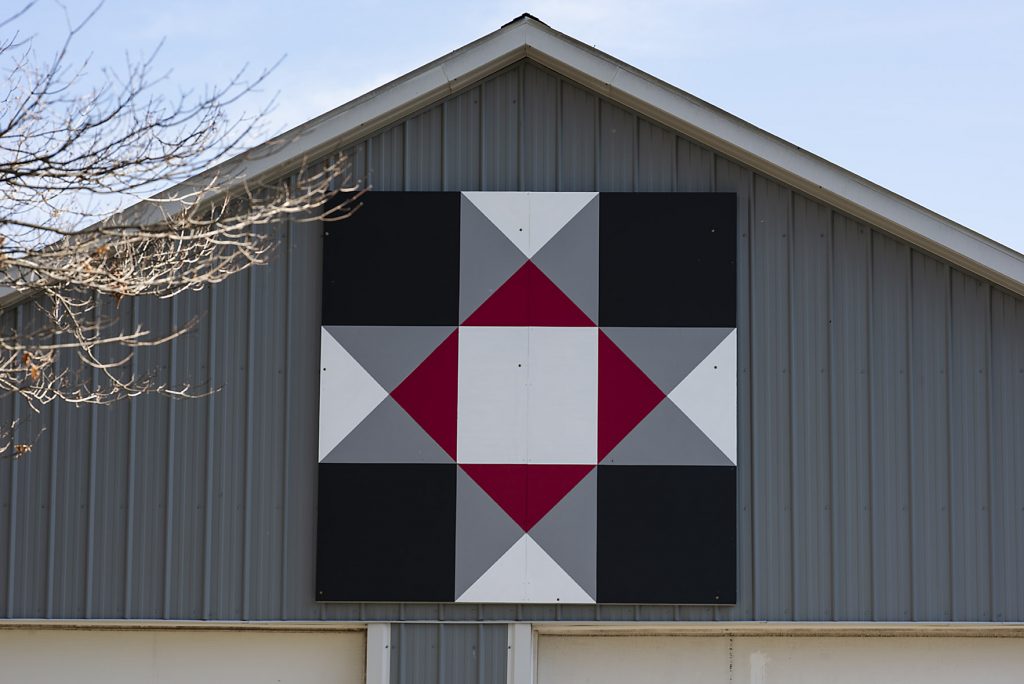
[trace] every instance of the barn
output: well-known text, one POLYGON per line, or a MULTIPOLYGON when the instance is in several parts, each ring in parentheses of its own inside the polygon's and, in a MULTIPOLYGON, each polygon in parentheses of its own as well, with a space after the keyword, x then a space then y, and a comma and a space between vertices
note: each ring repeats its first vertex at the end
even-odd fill
MULTIPOLYGON (((131 304, 130 316, 159 330, 201 316, 197 331, 137 357, 179 380, 206 379, 220 391, 188 402, 148 396, 106 407, 51 406, 32 416, 11 396, 0 399, 0 418, 39 438, 30 456, 0 462, 0 681, 236 681, 550 684, 554 682, 1019 682, 1024 658, 1024 256, 523 15, 488 35, 274 139, 229 167, 241 178, 287 178, 308 162, 342 153, 367 191, 354 217, 324 226, 282 222, 276 259, 202 292, 131 304)), ((0 302, 7 326, 35 315, 25 303, 0 302)))

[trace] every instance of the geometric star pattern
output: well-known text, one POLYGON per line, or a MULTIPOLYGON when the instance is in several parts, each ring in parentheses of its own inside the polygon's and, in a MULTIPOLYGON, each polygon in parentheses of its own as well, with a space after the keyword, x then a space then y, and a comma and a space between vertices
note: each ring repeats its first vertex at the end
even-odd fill
POLYGON ((735 318, 735 196, 728 194, 675 194, 466 192, 462 193, 369 193, 354 217, 330 227, 325 237, 320 429, 321 488, 317 586, 319 600, 437 600, 478 603, 588 603, 630 600, 660 603, 729 603, 735 600, 736 341, 735 318), (390 562, 387 587, 373 581, 374 553, 409 534, 412 521, 444 532, 436 560, 429 545, 390 562), (424 501, 419 490, 406 497, 410 468, 427 468, 445 505, 410 507, 404 501, 424 501), (365 498, 388 511, 380 523, 352 519, 360 534, 337 528, 347 511, 365 498), (344 268, 362 250, 386 255, 379 243, 394 245, 394 260, 381 262, 372 283, 363 263, 344 268), (672 268, 704 276, 707 292, 676 290, 672 268), (416 254, 401 249, 412 223, 438 234, 436 251, 418 233, 416 254), (383 290, 377 309, 363 299, 350 305, 351 288, 361 288, 371 300, 376 286, 383 290), (431 306, 412 309, 400 298, 399 283, 431 306), (422 588, 423 563, 436 564, 434 588, 422 588), (670 197, 672 211, 645 216, 644 199, 663 206, 670 197), (678 481, 677 492, 696 491, 681 502, 662 483, 678 481), (378 491, 394 472, 395 491, 378 491), (634 543, 638 535, 655 542, 638 550, 634 543), (692 548, 675 548, 681 532, 692 548), (633 263, 646 248, 653 260, 633 263))

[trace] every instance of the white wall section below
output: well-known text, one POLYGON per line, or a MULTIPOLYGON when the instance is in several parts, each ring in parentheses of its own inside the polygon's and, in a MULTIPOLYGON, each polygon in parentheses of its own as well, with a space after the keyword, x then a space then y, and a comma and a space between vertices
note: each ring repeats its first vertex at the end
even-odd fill
POLYGON ((67 682, 115 684, 256 683, 285 682, 307 684, 360 684, 364 681, 365 637, 364 632, 279 632, 258 630, 230 631, 43 629, 0 629, 0 682, 67 682))
POLYGON ((566 636, 540 635, 537 641, 537 684, 586 682, 596 684, 642 681, 646 684, 730 683, 771 684, 808 684, 826 681, 832 684, 853 684, 863 682, 875 684, 939 684, 981 681, 990 683, 1019 682, 1024 668, 1024 638, 868 636, 702 636, 566 636))

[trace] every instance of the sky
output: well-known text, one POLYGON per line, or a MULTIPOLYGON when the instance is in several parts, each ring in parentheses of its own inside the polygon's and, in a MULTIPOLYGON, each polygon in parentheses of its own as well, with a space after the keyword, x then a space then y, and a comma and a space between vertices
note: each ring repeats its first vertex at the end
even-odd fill
MULTIPOLYGON (((269 132, 283 132, 490 32, 523 12, 768 131, 1018 251, 1024 253, 1024 224, 1020 211, 1024 180, 1024 3, 1017 0, 930 1, 732 0, 579 0, 534 2, 406 1, 221 0, 156 2, 107 0, 77 38, 75 55, 91 55, 91 66, 124 64, 125 55, 147 54, 163 39, 155 67, 171 71, 167 83, 185 89, 226 82, 243 64, 257 70, 281 61, 248 105, 254 109, 276 95, 278 104, 268 119, 269 132)), ((17 23, 43 57, 65 30, 65 11, 53 0, 39 0, 17 23)), ((81 20, 95 4, 89 0, 66 0, 71 20, 81 20)))

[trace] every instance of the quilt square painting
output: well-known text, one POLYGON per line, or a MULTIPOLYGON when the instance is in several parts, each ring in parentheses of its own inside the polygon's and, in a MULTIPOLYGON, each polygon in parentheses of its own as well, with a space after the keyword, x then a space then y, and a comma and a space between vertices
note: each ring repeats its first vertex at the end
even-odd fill
POLYGON ((737 334, 736 329, 736 196, 730 193, 369 192, 352 218, 324 225, 316 600, 490 603, 735 603, 736 587, 737 334))

